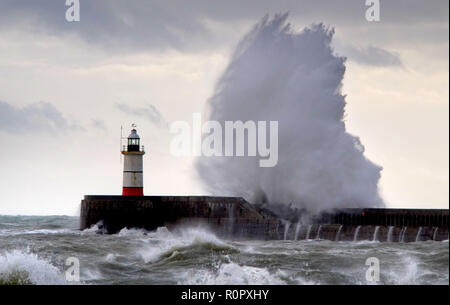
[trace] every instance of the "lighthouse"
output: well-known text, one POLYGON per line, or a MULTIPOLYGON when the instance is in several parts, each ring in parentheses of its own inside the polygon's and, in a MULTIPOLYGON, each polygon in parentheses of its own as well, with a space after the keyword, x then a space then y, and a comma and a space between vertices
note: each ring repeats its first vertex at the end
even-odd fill
POLYGON ((145 154, 144 147, 140 145, 140 138, 136 130, 132 124, 133 128, 130 134, 127 139, 127 145, 122 147, 122 153, 124 156, 123 181, 123 187, 122 196, 143 196, 143 155, 145 154))

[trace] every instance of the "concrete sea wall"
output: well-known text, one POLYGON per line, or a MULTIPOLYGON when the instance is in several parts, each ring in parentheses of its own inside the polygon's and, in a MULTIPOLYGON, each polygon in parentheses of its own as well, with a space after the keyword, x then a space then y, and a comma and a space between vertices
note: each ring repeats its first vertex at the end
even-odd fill
POLYGON ((271 212, 257 208, 240 197, 185 196, 85 196, 81 203, 80 220, 80 228, 85 229, 97 224, 101 224, 103 230, 107 233, 111 234, 119 232, 122 228, 143 228, 147 230, 154 230, 158 227, 164 226, 171 228, 186 225, 204 226, 211 230, 220 237, 240 239, 281 239, 292 240, 315 239, 326 239, 336 241, 352 241, 369 240, 397 242, 406 242, 448 239, 448 210, 402 209, 344 209, 320 215, 312 218, 309 222, 305 223, 280 219, 271 212))
POLYGON ((116 233, 123 228, 143 228, 149 230, 154 230, 158 227, 165 226, 169 228, 184 225, 196 225, 205 226, 214 231, 217 235, 225 237, 231 236, 239 238, 279 239, 278 232, 279 222, 277 218, 261 214, 251 205, 242 198, 201 196, 96 196, 85 196, 81 203, 80 222, 81 229, 86 229, 101 221, 107 233, 116 233))

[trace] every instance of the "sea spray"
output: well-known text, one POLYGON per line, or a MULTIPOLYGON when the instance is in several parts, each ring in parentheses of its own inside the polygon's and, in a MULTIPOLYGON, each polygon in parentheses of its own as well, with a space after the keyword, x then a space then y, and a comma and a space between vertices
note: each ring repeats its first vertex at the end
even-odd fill
POLYGON ((322 225, 319 225, 316 236, 316 240, 319 240, 320 238, 320 234, 322 229, 322 225))
POLYGON ((392 242, 393 240, 393 234, 394 226, 390 226, 388 231, 387 238, 387 242, 392 242))
POLYGON ((402 231, 400 235, 400 240, 398 241, 402 242, 405 242, 405 238, 407 230, 407 227, 405 226, 402 231))
POLYGON ((287 238, 289 230, 291 223, 288 221, 284 221, 284 238, 282 239, 287 240, 287 238))
POLYGON ((231 261, 224 263, 220 263, 215 266, 213 270, 198 270, 198 268, 189 271, 183 276, 184 280, 178 282, 178 284, 187 285, 237 285, 235 284, 244 285, 274 285, 286 284, 279 276, 272 274, 265 268, 259 268, 248 266, 243 266, 231 261))
POLYGON ((309 225, 307 231, 305 239, 308 240, 310 239, 311 229, 312 231, 312 225, 309 225))
POLYGON ((372 241, 378 241, 378 234, 380 227, 381 226, 376 226, 374 232, 373 238, 372 241))
POLYGON ((415 241, 417 242, 421 241, 421 239, 422 227, 419 227, 416 237, 415 241))
POLYGON ((401 242, 403 237, 404 228, 403 226, 399 233, 398 240, 398 242, 401 242))
POLYGON ((357 226, 355 230, 353 241, 356 242, 358 239, 359 232, 361 228, 361 226, 357 226))
POLYGON ((235 205, 230 205, 228 208, 228 233, 230 237, 233 236, 234 228, 234 213, 235 205))
POLYGON ((302 225, 301 222, 298 222, 296 226, 295 235, 294 240, 298 240, 299 233, 301 229, 302 225))
POLYGON ((33 253, 16 250, 12 250, 0 255, 0 284, 8 284, 6 285, 17 284, 56 285, 66 284, 67 283, 62 272, 48 261, 33 253))
POLYGON ((438 227, 436 227, 433 234, 433 241, 436 241, 437 233, 438 231, 438 227))
POLYGON ((406 242, 407 233, 408 227, 405 227, 405 229, 403 233, 402 240, 402 242, 406 242))
POLYGON ((320 24, 314 25, 299 32, 293 30, 287 20, 288 14, 281 14, 270 18, 266 16, 241 40, 207 104, 208 119, 219 122, 223 127, 225 121, 275 121, 279 122, 278 139, 279 153, 278 164, 271 168, 260 168, 258 158, 249 156, 235 157, 202 157, 197 159, 196 169, 207 190, 214 194, 241 196, 254 203, 291 203, 295 207, 315 213, 337 207, 380 207, 384 205, 378 193, 378 184, 381 168, 365 157, 364 148, 359 138, 348 133, 344 121, 346 99, 341 91, 345 68, 345 58, 337 56, 331 47, 334 30, 320 24))
POLYGON ((340 240, 340 236, 343 226, 344 225, 340 225, 340 226, 337 232, 335 239, 335 241, 339 241, 340 240))
POLYGON ((103 223, 103 221, 100 221, 93 225, 89 228, 83 230, 82 233, 90 234, 91 233, 103 234, 107 233, 106 229, 103 223))

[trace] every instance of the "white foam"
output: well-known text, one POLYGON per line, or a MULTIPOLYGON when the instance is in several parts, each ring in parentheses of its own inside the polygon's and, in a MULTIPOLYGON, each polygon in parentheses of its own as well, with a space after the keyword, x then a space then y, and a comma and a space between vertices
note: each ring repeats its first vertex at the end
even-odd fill
POLYGON ((47 229, 35 229, 37 230, 32 230, 24 232, 24 234, 62 234, 74 232, 72 230, 68 229, 47 229))
POLYGON ((112 253, 108 253, 105 258, 105 261, 109 263, 113 263, 116 260, 117 256, 116 254, 112 253))
POLYGON ((123 228, 123 229, 119 231, 118 235, 121 236, 139 236, 147 234, 147 231, 143 229, 137 229, 133 228, 131 229, 123 228))
POLYGON ((25 272, 27 276, 26 280, 34 284, 41 285, 55 285, 66 284, 63 274, 59 270, 59 269, 46 260, 38 257, 36 254, 24 252, 18 250, 14 250, 0 255, 0 279, 7 281, 9 277, 18 272, 25 272))
POLYGON ((83 230, 82 233, 106 233, 106 231, 104 227, 103 226, 103 222, 101 221, 100 220, 97 224, 93 225, 89 228, 83 230))
POLYGON ((84 268, 81 270, 81 274, 82 282, 88 281, 92 281, 104 279, 103 275, 102 274, 98 269, 92 268, 84 268))
POLYGON ((317 283, 311 280, 307 280, 300 276, 295 276, 291 274, 284 270, 278 270, 275 274, 276 277, 282 280, 287 281, 294 283, 298 285, 317 285, 317 283))
POLYGON ((442 274, 437 273, 431 269, 427 267, 428 266, 419 259, 413 256, 403 254, 400 259, 400 266, 395 267, 387 270, 387 278, 388 284, 405 285, 418 285, 431 284, 428 279, 430 276, 434 278, 440 278, 434 280, 433 283, 438 284, 444 284, 448 285, 448 272, 446 278, 442 278, 442 274))
POLYGON ((192 270, 184 275, 184 280, 177 284, 196 285, 252 285, 276 285, 287 284, 275 275, 273 275, 266 269, 247 266, 242 266, 233 262, 222 264, 220 264, 216 270, 192 270))
POLYGON ((1 230, 0 231, 0 236, 14 236, 18 235, 37 234, 42 234, 46 235, 53 234, 63 234, 74 233, 75 231, 68 229, 38 229, 25 231, 23 230, 19 230, 3 229, 1 230))
POLYGON ((397 270, 388 270, 389 278, 388 276, 388 281, 392 281, 392 284, 405 285, 417 284, 417 280, 419 275, 418 263, 415 259, 410 256, 402 256, 401 261, 403 266, 397 270))

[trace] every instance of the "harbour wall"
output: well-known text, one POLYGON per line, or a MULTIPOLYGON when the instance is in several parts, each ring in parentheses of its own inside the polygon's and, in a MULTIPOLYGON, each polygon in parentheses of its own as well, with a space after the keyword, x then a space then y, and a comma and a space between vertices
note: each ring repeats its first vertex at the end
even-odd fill
POLYGON ((342 209, 312 217, 304 223, 297 221, 280 219, 274 214, 269 211, 255 207, 242 198, 236 197, 190 196, 114 196, 86 195, 81 203, 80 220, 80 228, 85 229, 97 224, 103 233, 115 234, 124 228, 142 228, 148 230, 154 230, 159 227, 164 226, 170 229, 185 226, 203 226, 211 230, 220 237, 239 239, 283 239, 287 240, 326 239, 336 241, 357 241, 366 240, 400 242, 407 242, 448 239, 448 210, 416 209, 342 209))
POLYGON ((219 236, 242 238, 267 239, 278 239, 279 221, 276 217, 261 214, 250 204, 242 198, 232 197, 192 196, 88 196, 81 201, 80 222, 81 229, 85 229, 99 223, 104 231, 111 234, 119 232, 123 228, 142 228, 150 231, 163 226, 170 228, 190 225, 203 226, 214 231, 219 236))

